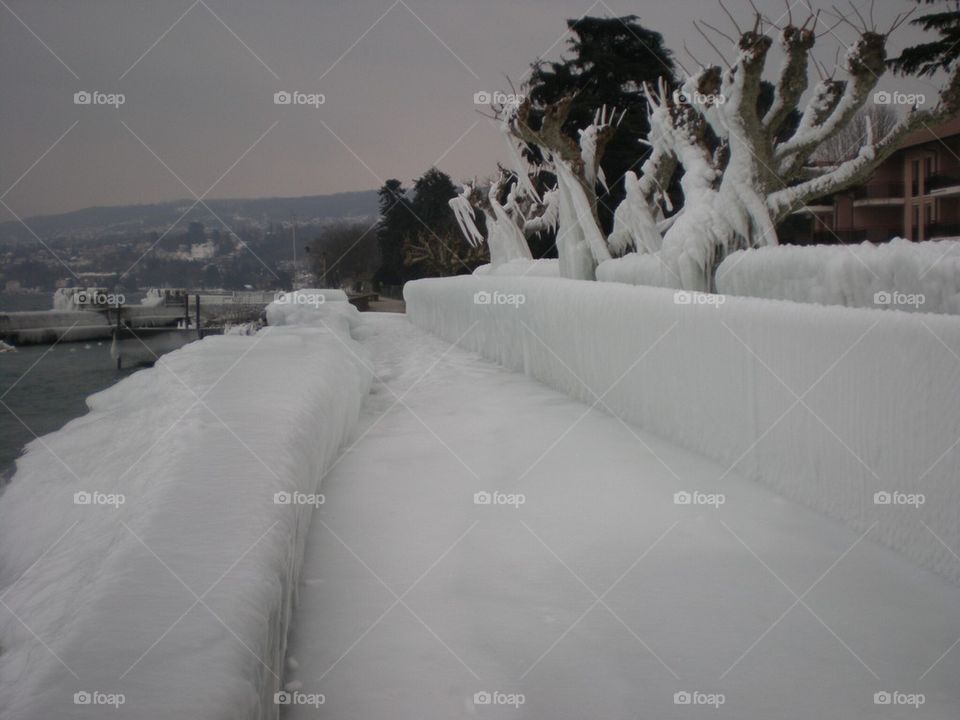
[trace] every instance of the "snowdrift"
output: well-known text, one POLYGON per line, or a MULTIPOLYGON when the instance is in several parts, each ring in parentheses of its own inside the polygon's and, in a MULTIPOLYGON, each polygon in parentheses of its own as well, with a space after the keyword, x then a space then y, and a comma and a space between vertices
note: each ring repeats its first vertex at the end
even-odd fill
POLYGON ((279 714, 273 697, 279 687, 288 623, 311 514, 321 501, 319 479, 354 425, 371 380, 363 348, 351 338, 351 328, 361 321, 356 309, 344 302, 312 303, 293 300, 268 307, 270 326, 251 336, 237 335, 207 338, 165 356, 154 368, 140 371, 88 399, 89 413, 29 445, 0 501, 0 713, 5 719, 48 718, 269 718, 279 714), (100 706, 122 694, 123 704, 100 706))
POLYGON ((882 245, 778 246, 734 252, 716 270, 717 290, 725 294, 864 308, 895 309, 911 312, 928 312, 960 314, 960 241, 949 240, 915 243, 900 238, 882 245))
MULTIPOLYGON (((960 385, 960 318, 835 307, 677 292, 668 289, 538 278, 459 277, 416 281, 405 286, 406 311, 415 324, 492 360, 529 375, 588 404, 595 404, 649 431, 716 460, 735 473, 766 483, 786 496, 839 519, 956 582, 960 582, 960 564, 947 547, 960 548, 960 481, 960 410, 953 390, 960 385)), ((674 468, 678 489, 689 488, 680 467, 674 468)), ((575 430, 562 442, 577 442, 575 430)))

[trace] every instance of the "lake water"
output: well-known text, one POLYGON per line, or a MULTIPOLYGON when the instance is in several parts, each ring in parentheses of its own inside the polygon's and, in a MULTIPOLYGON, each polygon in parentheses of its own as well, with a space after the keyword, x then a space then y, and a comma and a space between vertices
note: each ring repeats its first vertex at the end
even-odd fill
MULTIPOLYGON (((38 436, 57 430, 70 420, 87 412, 85 397, 104 389, 133 372, 135 368, 118 371, 110 355, 110 340, 21 347, 14 352, 0 352, 0 481, 12 474, 15 459, 21 453, 23 446, 38 436)), ((0 294, 0 311, 51 309, 50 295, 0 294)))

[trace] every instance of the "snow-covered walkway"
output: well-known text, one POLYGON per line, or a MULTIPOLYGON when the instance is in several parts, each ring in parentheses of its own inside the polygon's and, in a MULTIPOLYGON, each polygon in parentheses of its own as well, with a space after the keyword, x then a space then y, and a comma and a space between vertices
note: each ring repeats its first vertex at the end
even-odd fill
POLYGON ((863 536, 731 473, 719 466, 414 328, 404 316, 370 315, 358 334, 373 356, 377 376, 352 444, 322 482, 326 501, 313 518, 284 679, 306 699, 322 692, 324 704, 285 707, 287 719, 327 717, 342 720, 489 718, 803 718, 951 718, 960 716, 960 589, 863 536), (706 504, 676 504, 675 493, 687 491, 706 504))

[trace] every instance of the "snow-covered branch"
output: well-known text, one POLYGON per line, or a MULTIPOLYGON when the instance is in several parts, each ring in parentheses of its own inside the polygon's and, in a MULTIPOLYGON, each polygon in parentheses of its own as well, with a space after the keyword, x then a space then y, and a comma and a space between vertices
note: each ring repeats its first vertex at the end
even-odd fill
POLYGON ((771 194, 767 201, 772 217, 779 220, 816 198, 838 192, 862 181, 897 149, 908 134, 919 128, 938 124, 960 111, 960 72, 955 71, 950 83, 944 91, 939 104, 935 109, 927 111, 914 110, 899 122, 879 141, 874 142, 873 131, 868 118, 866 142, 860 149, 856 156, 806 181, 771 194))
POLYGON ((789 24, 781 32, 780 41, 785 57, 775 89, 774 100, 762 122, 769 138, 774 138, 792 111, 795 109, 808 86, 808 76, 809 54, 815 43, 815 35, 812 29, 806 29, 806 23, 801 29, 789 24))
POLYGON ((833 106, 825 116, 816 107, 813 112, 821 117, 807 116, 808 122, 803 124, 791 138, 776 148, 775 156, 781 172, 789 176, 799 170, 818 147, 848 124, 867 101, 885 69, 886 55, 886 36, 871 32, 864 32, 847 53, 846 70, 851 79, 843 86, 843 91, 834 104, 838 86, 832 83, 822 85, 814 101, 829 101, 833 106))

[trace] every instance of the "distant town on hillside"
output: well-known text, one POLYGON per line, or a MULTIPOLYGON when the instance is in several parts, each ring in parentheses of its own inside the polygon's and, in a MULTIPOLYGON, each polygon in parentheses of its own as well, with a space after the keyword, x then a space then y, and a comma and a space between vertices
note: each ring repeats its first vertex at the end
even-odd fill
POLYGON ((285 286, 291 282, 307 243, 329 224, 340 222, 373 222, 377 213, 377 192, 373 190, 325 195, 284 198, 185 200, 145 205, 88 208, 62 214, 25 218, 25 224, 15 220, 0 224, 0 289, 9 292, 43 292, 76 284, 122 286, 129 290, 165 285, 174 277, 184 286, 234 289, 285 286))

